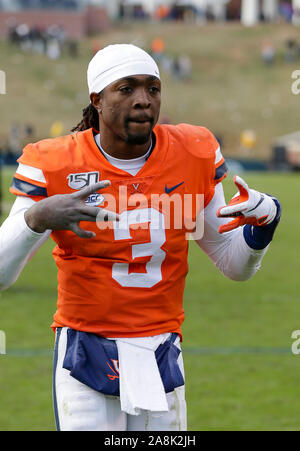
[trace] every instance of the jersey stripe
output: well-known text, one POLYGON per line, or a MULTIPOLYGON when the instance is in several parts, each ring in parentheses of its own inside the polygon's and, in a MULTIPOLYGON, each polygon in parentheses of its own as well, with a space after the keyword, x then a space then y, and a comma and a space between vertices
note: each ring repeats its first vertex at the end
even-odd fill
POLYGON ((29 196, 40 196, 47 197, 47 189, 21 180, 15 177, 14 176, 12 184, 12 188, 17 190, 28 195, 29 196))
POLYGON ((46 184, 33 180, 27 178, 22 175, 15 173, 15 178, 21 181, 22 181, 33 184, 33 185, 38 186, 42 188, 47 188, 46 184))
POLYGON ((46 179, 45 178, 42 170, 37 168, 20 163, 16 172, 16 174, 20 174, 20 175, 35 181, 42 183, 46 183, 46 179))
POLYGON ((215 181, 217 181, 221 179, 226 175, 228 171, 228 168, 225 161, 222 165, 217 168, 216 167, 215 176, 215 181))
POLYGON ((215 165, 218 165, 223 158, 220 147, 216 150, 215 165))

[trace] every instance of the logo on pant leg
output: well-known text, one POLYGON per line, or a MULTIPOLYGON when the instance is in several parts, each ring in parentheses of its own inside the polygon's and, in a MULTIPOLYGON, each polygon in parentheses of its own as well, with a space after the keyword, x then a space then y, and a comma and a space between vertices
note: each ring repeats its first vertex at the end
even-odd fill
POLYGON ((116 380, 114 379, 119 379, 119 364, 118 360, 110 359, 111 364, 108 361, 106 362, 108 366, 112 372, 114 374, 107 374, 108 378, 112 381, 116 380))

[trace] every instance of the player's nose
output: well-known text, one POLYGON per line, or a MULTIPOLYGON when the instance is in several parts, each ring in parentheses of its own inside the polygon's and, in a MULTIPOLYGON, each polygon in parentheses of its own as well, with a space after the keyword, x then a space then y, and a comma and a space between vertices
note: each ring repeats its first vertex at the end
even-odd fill
POLYGON ((139 108, 146 109, 150 108, 151 104, 151 100, 148 93, 147 93, 146 89, 145 89, 142 88, 137 90, 134 98, 133 105, 134 108, 139 108))

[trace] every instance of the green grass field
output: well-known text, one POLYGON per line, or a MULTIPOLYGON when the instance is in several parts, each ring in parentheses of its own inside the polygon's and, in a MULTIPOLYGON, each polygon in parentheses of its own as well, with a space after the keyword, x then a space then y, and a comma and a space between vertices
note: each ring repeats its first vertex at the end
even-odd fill
MULTIPOLYGON (((183 350, 186 373, 188 416, 188 429, 193 431, 230 430, 300 430, 299 385, 300 357, 291 354, 291 332, 300 328, 298 241, 299 219, 297 194, 300 189, 300 180, 297 174, 248 173, 244 176, 249 184, 260 190, 276 194, 283 204, 283 218, 270 249, 258 274, 248 282, 239 283, 228 280, 217 271, 205 255, 192 242, 190 249, 190 267, 185 294, 185 304, 186 318, 183 330, 184 335, 183 350)), ((51 392, 53 333, 49 326, 56 308, 56 268, 51 256, 53 244, 50 239, 26 267, 17 282, 1 296, 1 312, 0 329, 6 332, 7 346, 7 355, 0 356, 0 430, 54 430, 51 392)), ((7 212, 14 197, 7 192, 13 172, 6 170, 4 179, 5 207, 7 212)), ((227 198, 235 193, 230 177, 224 182, 227 198)))

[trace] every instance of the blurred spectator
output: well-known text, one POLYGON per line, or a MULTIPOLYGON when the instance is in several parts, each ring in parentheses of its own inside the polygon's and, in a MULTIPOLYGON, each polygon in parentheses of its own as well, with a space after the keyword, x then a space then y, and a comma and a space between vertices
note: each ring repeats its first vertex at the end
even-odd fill
POLYGON ((173 60, 172 73, 172 74, 175 80, 179 81, 180 79, 180 67, 178 58, 176 58, 173 60))
POLYGON ((59 8, 64 9, 78 9, 81 5, 81 0, 18 0, 19 5, 24 9, 35 8, 55 9, 59 8))
POLYGON ((68 43, 68 49, 69 55, 73 58, 77 58, 79 54, 78 43, 76 40, 70 40, 68 43))
POLYGON ((231 20, 235 21, 236 20, 240 20, 241 12, 241 0, 229 0, 228 4, 227 5, 227 10, 226 14, 227 16, 227 20, 231 20))
POLYGON ((134 18, 140 20, 146 19, 148 16, 144 10, 143 6, 141 5, 134 5, 133 14, 134 18))
POLYGON ((10 27, 9 28, 8 35, 8 39, 11 44, 19 44, 19 37, 18 35, 16 26, 12 26, 10 27))
POLYGON ((10 128, 8 140, 8 146, 12 153, 19 153, 21 148, 21 129, 19 124, 17 123, 13 123, 10 128))
POLYGON ((29 50, 31 46, 30 35, 30 30, 27 24, 21 24, 16 27, 16 31, 17 35, 18 43, 22 50, 29 50))
POLYGON ((151 44, 151 49, 152 57, 158 62, 161 60, 164 54, 165 48, 165 43, 163 39, 158 37, 154 39, 151 44))
POLYGON ((24 128, 25 138, 33 138, 35 134, 35 129, 33 125, 34 124, 27 123, 24 128))
POLYGON ((295 40, 294 39, 290 39, 286 41, 285 48, 285 61, 290 64, 294 63, 296 61, 298 49, 297 48, 297 44, 295 40))
POLYGON ((169 18, 171 9, 170 8, 169 6, 165 5, 159 5, 154 14, 154 16, 157 20, 161 21, 166 20, 169 18))
POLYGON ((177 21, 178 20, 183 20, 184 16, 184 7, 182 7, 174 3, 171 8, 170 11, 170 16, 169 14, 170 19, 177 21))
POLYGON ((50 130, 50 134, 51 138, 55 138, 60 136, 63 134, 64 130, 64 126, 63 122, 59 121, 56 121, 51 125, 50 130))
POLYGON ((46 40, 43 31, 43 29, 38 26, 36 26, 31 29, 30 34, 30 38, 32 42, 32 47, 34 52, 40 54, 41 54, 45 53, 46 49, 46 45, 45 44, 46 40))
POLYGON ((207 20, 206 13, 206 12, 205 8, 199 6, 196 12, 196 23, 199 24, 205 24, 207 20))
POLYGON ((207 21, 213 21, 214 19, 214 15, 213 10, 211 6, 208 6, 206 10, 206 15, 207 21))
POLYGON ((118 15, 120 20, 124 19, 125 17, 125 8, 124 1, 120 1, 119 4, 119 11, 118 15))
POLYGON ((241 148, 242 151, 247 154, 256 146, 257 142, 257 135, 255 131, 253 130, 244 130, 241 134, 240 138, 241 148))
POLYGON ((38 24, 30 28, 27 24, 18 24, 20 25, 10 26, 8 37, 10 43, 17 45, 24 51, 31 51, 40 54, 45 54, 52 59, 56 59, 61 56, 66 40, 66 34, 64 28, 58 25, 53 25, 46 28, 42 28, 38 24))
POLYGON ((173 60, 172 74, 175 80, 180 81, 185 81, 190 79, 191 77, 191 61, 189 57, 184 55, 182 55, 173 60))
POLYGON ((21 151, 18 152, 18 153, 14 151, 8 145, 3 148, 2 159, 4 165, 15 165, 17 164, 17 160, 19 157, 21 153, 21 151))
POLYGON ((174 58, 172 56, 168 55, 165 54, 161 60, 160 63, 161 68, 165 73, 172 74, 174 62, 174 58))
POLYGON ((47 42, 46 53, 49 59, 55 60, 61 57, 61 52, 58 40, 54 38, 50 39, 49 38, 47 42))
POLYGON ((273 64, 275 57, 275 49, 271 41, 268 40, 263 43, 263 44, 261 52, 262 59, 265 65, 269 65, 273 64))
POLYGON ((181 80, 189 80, 191 77, 191 61, 189 57, 185 55, 183 55, 178 58, 179 71, 179 75, 181 80))
POLYGON ((279 10, 281 15, 287 22, 291 22, 293 15, 293 8, 290 2, 286 1, 281 1, 280 3, 279 10))
POLYGON ((9 129, 8 136, 4 139, 1 140, 0 147, 0 159, 4 165, 17 165, 17 160, 20 156, 22 152, 22 148, 30 142, 34 141, 36 131, 34 125, 30 123, 21 124, 17 123, 12 123, 9 129))

